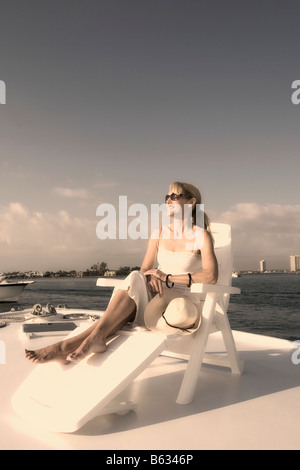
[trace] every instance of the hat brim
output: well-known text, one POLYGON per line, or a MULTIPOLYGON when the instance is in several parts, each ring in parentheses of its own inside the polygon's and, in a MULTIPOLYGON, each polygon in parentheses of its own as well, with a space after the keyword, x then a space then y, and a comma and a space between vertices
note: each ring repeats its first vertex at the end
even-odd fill
POLYGON ((162 295, 157 294, 149 303, 146 308, 144 314, 144 319, 146 327, 152 331, 168 334, 169 335, 173 334, 185 335, 193 333, 199 328, 201 321, 201 313, 199 308, 186 296, 175 290, 164 289, 162 295), (171 326, 170 321, 171 314, 174 307, 178 308, 179 306, 175 304, 176 300, 174 299, 180 299, 185 310, 188 311, 188 317, 186 325, 182 324, 179 326, 171 326), (168 324, 164 315, 168 313, 168 324))

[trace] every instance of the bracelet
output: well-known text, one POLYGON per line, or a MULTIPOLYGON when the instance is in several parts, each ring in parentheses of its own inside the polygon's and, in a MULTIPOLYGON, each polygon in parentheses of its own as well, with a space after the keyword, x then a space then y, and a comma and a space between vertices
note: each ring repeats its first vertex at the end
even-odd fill
POLYGON ((166 285, 169 289, 170 288, 174 286, 174 282, 173 281, 171 287, 168 283, 168 279, 170 275, 171 277, 171 274, 169 274, 166 276, 166 282, 165 280, 166 284, 166 285))
POLYGON ((187 285, 187 287, 191 287, 192 279, 190 272, 189 274, 188 272, 189 282, 187 285))

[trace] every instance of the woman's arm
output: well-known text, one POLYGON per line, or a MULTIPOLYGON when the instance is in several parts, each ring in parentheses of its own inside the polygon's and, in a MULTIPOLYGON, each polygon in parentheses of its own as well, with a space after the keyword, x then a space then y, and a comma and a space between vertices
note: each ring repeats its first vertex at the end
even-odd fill
POLYGON ((201 249, 202 271, 192 274, 192 283, 200 283, 215 284, 218 279, 218 265, 214 250, 212 238, 210 234, 204 229, 204 238, 203 245, 201 249))
MULTIPOLYGON (((153 268, 157 259, 158 246, 159 238, 152 236, 149 241, 146 253, 141 267, 140 272, 145 273, 151 270, 156 271, 158 270, 153 270, 153 268)), ((152 276, 150 272, 147 275, 147 282, 148 288, 151 292, 155 293, 157 292, 162 293, 162 282, 158 276, 152 276)))
MULTIPOLYGON (((209 233, 205 229, 204 236, 203 245, 201 249, 202 270, 199 272, 191 273, 191 279, 192 283, 201 283, 216 284, 218 277, 218 266, 216 257, 214 251, 212 239, 209 233)), ((171 272, 167 281, 185 285, 189 285, 189 276, 186 274, 178 275, 174 275, 173 276, 171 272)), ((151 269, 145 272, 145 274, 150 274, 163 282, 166 282, 166 277, 168 273, 164 273, 159 270, 151 269)))
POLYGON ((144 273, 154 267, 157 257, 158 243, 158 239, 150 238, 145 256, 142 265, 140 269, 141 272, 144 273))

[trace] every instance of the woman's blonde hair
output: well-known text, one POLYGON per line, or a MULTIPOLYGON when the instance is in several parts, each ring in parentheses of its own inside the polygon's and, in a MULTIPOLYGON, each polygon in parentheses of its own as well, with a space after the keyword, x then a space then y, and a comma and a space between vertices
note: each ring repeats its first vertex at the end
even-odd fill
MULTIPOLYGON (((170 184, 170 191, 178 194, 182 194, 188 198, 196 198, 196 203, 193 209, 192 214, 192 221, 193 225, 196 225, 197 218, 196 217, 197 212, 197 208, 196 204, 201 204, 202 202, 201 194, 198 188, 190 183, 178 182, 174 182, 170 184)), ((211 234, 209 217, 204 211, 204 228, 211 234)))

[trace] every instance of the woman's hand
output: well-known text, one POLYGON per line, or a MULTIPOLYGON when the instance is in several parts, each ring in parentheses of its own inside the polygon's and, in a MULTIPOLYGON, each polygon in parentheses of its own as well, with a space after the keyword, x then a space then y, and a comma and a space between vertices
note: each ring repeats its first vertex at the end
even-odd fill
POLYGON ((162 270, 156 269, 151 269, 143 273, 148 277, 148 287, 150 291, 150 292, 162 294, 162 282, 165 282, 166 278, 166 274, 161 271, 162 270))

